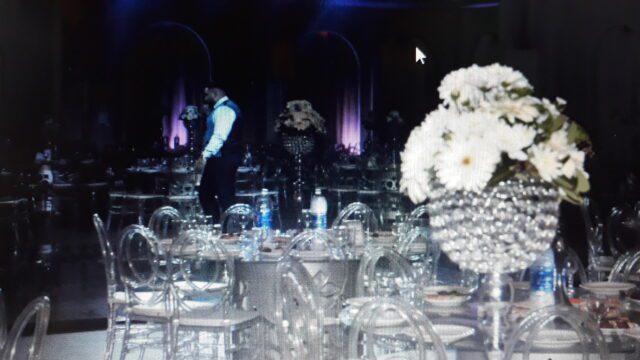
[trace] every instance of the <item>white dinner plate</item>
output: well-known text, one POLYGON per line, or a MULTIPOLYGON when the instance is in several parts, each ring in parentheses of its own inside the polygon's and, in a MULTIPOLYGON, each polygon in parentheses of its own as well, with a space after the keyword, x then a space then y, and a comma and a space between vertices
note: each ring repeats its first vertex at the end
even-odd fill
POLYGON ((360 307, 373 299, 373 297, 353 297, 355 298, 350 298, 345 300, 345 303, 350 306, 356 307, 360 307))
POLYGON ((395 311, 387 311, 378 318, 375 323, 376 327, 393 327, 400 326, 405 324, 405 320, 400 316, 400 314, 395 311))
MULTIPOLYGON (((578 335, 575 331, 566 329, 541 329, 538 333, 535 339, 533 339, 533 345, 538 348, 557 349, 570 347, 580 342, 580 339, 578 335)), ((522 341, 526 341, 529 333, 525 333, 521 338, 522 341)))
POLYGON ((628 332, 632 330, 638 331, 640 325, 636 323, 631 322, 629 323, 629 327, 628 329, 618 328, 600 328, 601 331, 604 336, 608 336, 608 337, 616 335, 624 335, 628 332))
POLYGON ((616 295, 623 291, 627 291, 633 289, 636 285, 631 283, 615 282, 588 282, 579 286, 588 291, 599 294, 608 295, 616 295))
POLYGON ((470 289, 461 286, 447 285, 434 285, 432 286, 428 286, 423 289, 423 295, 436 295, 440 293, 453 292, 457 292, 461 294, 469 294, 471 293, 470 289))
POLYGON ((626 336, 630 337, 636 340, 640 341, 640 327, 633 327, 629 329, 625 329, 625 330, 622 334, 626 336))
POLYGON ((470 299, 470 295, 425 295, 424 300, 429 304, 439 307, 460 307, 470 299))
MULTIPOLYGON (((450 344, 471 336, 475 334, 475 329, 471 327, 467 326, 450 324, 434 324, 433 327, 436 333, 444 344, 450 344)), ((410 336, 415 336, 414 330, 412 328, 404 333, 410 336)), ((431 336, 427 336, 424 340, 428 343, 432 342, 431 336)))

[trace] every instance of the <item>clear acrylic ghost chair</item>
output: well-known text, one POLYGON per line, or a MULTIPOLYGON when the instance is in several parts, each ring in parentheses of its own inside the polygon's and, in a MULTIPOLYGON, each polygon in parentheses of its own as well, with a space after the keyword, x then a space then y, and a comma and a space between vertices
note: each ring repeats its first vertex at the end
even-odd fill
POLYGON ((93 214, 93 221, 96 231, 100 247, 103 260, 107 287, 107 302, 109 310, 107 329, 106 348, 104 356, 104 360, 108 360, 113 357, 113 353, 116 340, 116 334, 118 319, 118 315, 126 304, 126 297, 121 285, 118 281, 116 269, 116 257, 109 240, 107 232, 101 219, 98 214, 93 214))
POLYGON ((596 203, 590 197, 585 197, 581 206, 581 212, 585 227, 589 249, 588 257, 588 276, 593 281, 601 281, 604 275, 601 270, 601 258, 605 255, 604 250, 604 225, 602 220, 596 203))
POLYGON ((380 247, 366 250, 361 259, 356 277, 356 296, 390 296, 397 295, 404 290, 415 286, 415 275, 412 267, 408 260, 399 253, 394 250, 387 248, 380 247))
POLYGON ((309 284, 316 289, 319 303, 323 311, 325 336, 324 341, 326 358, 333 358, 336 350, 341 350, 342 338, 342 330, 339 324, 338 318, 345 296, 350 266, 347 255, 340 243, 333 234, 333 231, 319 230, 307 230, 294 237, 285 252, 284 257, 292 257, 300 260, 313 281, 309 284))
POLYGON ((561 271, 560 271, 563 289, 567 298, 574 298, 575 296, 577 285, 586 283, 588 279, 587 274, 581 260, 575 251, 569 247, 565 247, 564 259, 560 259, 561 263, 561 271))
POLYGON ((427 205, 420 205, 415 208, 409 215, 408 220, 413 226, 419 226, 423 227, 428 226, 429 218, 427 205))
POLYGON ((6 309, 4 297, 2 290, 0 288, 0 351, 2 350, 6 342, 8 322, 6 314, 6 309))
POLYGON ((202 357, 207 358, 230 358, 234 357, 250 359, 258 356, 260 348, 259 343, 259 319, 257 313, 233 309, 232 297, 235 281, 234 260, 219 241, 209 233, 197 230, 190 230, 183 233, 171 247, 171 259, 168 272, 172 274, 171 292, 174 305, 174 319, 172 323, 172 353, 178 358, 193 359, 202 357))
POLYGON ((350 325, 348 339, 348 358, 373 360, 378 359, 411 360, 420 360, 433 359, 428 353, 433 352, 437 360, 446 360, 447 358, 443 343, 437 334, 432 323, 424 314, 407 302, 398 299, 388 298, 376 298, 362 306, 350 325), (393 326, 387 324, 386 320, 393 322, 393 326))
POLYGON ((370 236, 370 233, 378 231, 380 225, 375 213, 368 205, 359 202, 355 202, 342 209, 332 224, 332 229, 342 225, 345 220, 357 220, 362 222, 366 237, 365 241, 369 240, 370 236))
POLYGON ((439 245, 430 239, 428 228, 422 227, 415 227, 400 238, 396 246, 398 252, 410 261, 418 278, 425 283, 430 283, 436 275, 438 262, 441 252, 439 245))
POLYGON ((140 225, 131 225, 123 230, 119 242, 117 259, 118 271, 124 286, 126 303, 123 342, 120 359, 124 360, 131 351, 139 351, 139 357, 143 358, 146 351, 151 348, 162 350, 163 359, 170 359, 170 345, 172 308, 169 293, 169 283, 165 266, 167 259, 166 253, 150 229, 140 225))
POLYGON ((255 225, 257 225, 258 214, 256 212, 250 205, 239 203, 231 206, 225 210, 221 217, 220 223, 222 228, 222 232, 227 234, 234 233, 240 233, 244 230, 250 229, 255 225))
POLYGON ((277 265, 275 290, 277 344, 278 342, 282 359, 287 360, 303 359, 308 360, 319 360, 324 358, 323 345, 324 321, 324 314, 320 301, 320 297, 311 277, 302 264, 297 260, 288 256, 282 258, 277 265))
POLYGON ((633 207, 613 207, 610 211, 606 226, 606 236, 609 248, 612 255, 616 259, 621 256, 626 252, 633 250, 637 250, 636 240, 640 235, 640 203, 636 203, 633 207))
POLYGON ((640 249, 635 251, 630 251, 621 256, 615 264, 610 275, 609 281, 629 282, 633 282, 637 283, 640 282, 640 249))
POLYGON ((159 240, 172 239, 178 236, 182 224, 184 220, 184 218, 178 210, 170 206, 162 206, 153 212, 150 218, 148 227, 159 240))
POLYGON ((49 321, 50 313, 50 301, 48 297, 44 296, 33 300, 24 308, 15 321, 9 333, 3 348, 0 352, 1 354, 0 359, 5 360, 13 360, 18 356, 23 359, 23 355, 17 354, 18 345, 27 326, 35 316, 35 327, 28 350, 28 355, 27 359, 32 360, 36 360, 40 359, 40 355, 42 348, 43 338, 45 337, 49 321))
POLYGON ((529 314, 511 333, 505 344, 504 359, 509 360, 515 357, 521 358, 515 355, 517 351, 522 353, 522 359, 528 360, 530 356, 531 348, 534 347, 536 339, 547 325, 554 325, 553 329, 549 329, 549 336, 553 336, 553 332, 558 332, 558 326, 563 323, 565 329, 574 331, 578 337, 581 348, 582 355, 582 359, 586 360, 590 359, 593 350, 599 355, 598 359, 609 359, 609 353, 607 344, 597 324, 584 313, 577 309, 570 306, 562 305, 556 305, 539 309, 529 314))
POLYGON ((614 282, 619 281, 623 281, 624 274, 631 259, 635 254, 640 251, 629 251, 623 254, 617 258, 615 262, 609 275, 609 281, 614 282))

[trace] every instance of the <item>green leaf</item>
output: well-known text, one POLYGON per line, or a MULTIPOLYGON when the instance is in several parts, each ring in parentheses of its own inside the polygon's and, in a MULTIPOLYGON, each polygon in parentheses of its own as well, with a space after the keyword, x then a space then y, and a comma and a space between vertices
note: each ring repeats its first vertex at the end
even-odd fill
POLYGON ((577 185, 576 183, 575 191, 578 193, 585 193, 589 191, 590 189, 590 185, 589 181, 586 176, 583 172, 578 170, 576 173, 577 185))
POLYGON ((574 122, 571 122, 568 132, 568 140, 570 143, 574 143, 579 144, 585 142, 590 143, 590 140, 588 135, 586 132, 581 126, 574 122))
POLYGON ((568 119, 566 116, 562 115, 557 116, 553 116, 549 115, 548 119, 542 124, 542 128, 544 129, 546 133, 550 135, 552 133, 562 128, 568 119))
POLYGON ((501 181, 505 180, 515 175, 515 170, 510 167, 505 167, 501 168, 498 168, 491 179, 490 180, 488 185, 493 186, 497 184, 501 181))
POLYGON ((566 201, 575 205, 581 205, 583 202, 583 198, 578 194, 570 190, 562 189, 564 190, 564 194, 561 198, 566 201))

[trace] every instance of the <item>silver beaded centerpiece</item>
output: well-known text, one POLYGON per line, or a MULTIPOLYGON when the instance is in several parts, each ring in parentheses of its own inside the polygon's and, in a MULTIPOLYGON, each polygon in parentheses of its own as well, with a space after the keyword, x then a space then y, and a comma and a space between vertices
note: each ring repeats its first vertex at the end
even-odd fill
POLYGON ((534 180, 521 180, 513 179, 485 188, 482 192, 450 191, 442 187, 437 187, 430 199, 428 206, 433 237, 440 245, 442 250, 463 269, 467 269, 480 273, 507 273, 527 269, 537 257, 548 248, 555 235, 558 222, 559 206, 559 195, 557 190, 550 185, 534 180))

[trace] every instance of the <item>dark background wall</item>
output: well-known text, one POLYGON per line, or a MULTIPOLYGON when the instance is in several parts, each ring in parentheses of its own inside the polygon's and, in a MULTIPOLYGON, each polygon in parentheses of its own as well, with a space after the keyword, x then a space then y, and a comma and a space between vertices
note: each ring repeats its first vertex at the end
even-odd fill
POLYGON ((0 153, 2 163, 27 164, 41 144, 38 126, 50 115, 62 124, 62 137, 69 147, 90 148, 110 143, 143 151, 159 141, 162 119, 176 77, 184 76, 187 102, 199 100, 201 84, 208 76, 208 64, 201 45, 191 32, 198 33, 211 53, 213 78, 223 83, 244 109, 247 119, 247 140, 254 142, 274 141, 272 122, 288 99, 304 96, 318 105, 329 122, 335 121, 331 88, 339 81, 353 82, 354 56, 344 41, 318 31, 338 34, 349 42, 358 54, 362 117, 371 116, 381 121, 389 110, 396 109, 413 126, 438 102, 436 86, 448 71, 474 63, 485 64, 497 61, 519 68, 530 78, 540 95, 552 98, 559 95, 569 101, 568 114, 588 129, 594 139, 596 154, 589 164, 596 196, 611 204, 617 200, 618 188, 628 174, 638 171, 640 88, 640 3, 634 0, 506 1, 492 4, 458 1, 241 1, 95 0, 0 0, 0 130, 4 139, 11 138, 11 153, 0 153), (413 62, 415 44, 427 52, 428 60, 424 66, 413 62), (160 26, 168 21, 178 26, 160 26))

